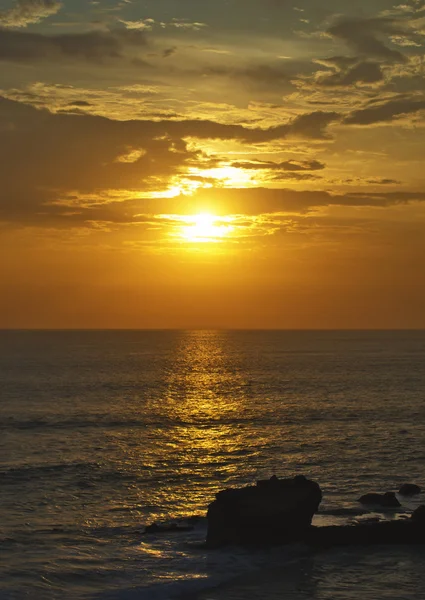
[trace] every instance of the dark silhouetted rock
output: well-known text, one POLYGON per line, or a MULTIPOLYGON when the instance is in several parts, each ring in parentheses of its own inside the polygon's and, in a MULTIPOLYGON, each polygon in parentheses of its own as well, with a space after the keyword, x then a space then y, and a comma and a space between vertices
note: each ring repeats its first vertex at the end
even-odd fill
POLYGON ((156 533, 161 530, 158 524, 154 522, 154 523, 151 524, 146 526, 144 533, 156 533))
POLYGON ((365 505, 372 505, 382 507, 400 507, 401 505, 396 496, 394 492, 387 492, 383 494, 375 493, 369 493, 364 495, 359 498, 359 502, 365 505))
POLYGON ((215 500, 209 506, 207 515, 208 519, 207 543, 208 547, 217 547, 229 544, 272 544, 292 542, 301 540, 310 526, 314 513, 318 511, 322 496, 321 490, 318 484, 302 476, 284 479, 274 476, 267 480, 258 481, 257 485, 236 489, 228 489, 218 493, 215 500))
POLYGON ((420 527, 421 527, 425 528, 425 505, 420 505, 412 514, 411 518, 413 522, 414 522, 420 527))
POLYGON ((146 526, 144 533, 147 534, 156 533, 154 534, 171 533, 182 532, 194 530, 192 526, 188 526, 178 525, 174 523, 169 525, 159 525, 155 522, 150 525, 146 526))
POLYGON ((406 496, 410 496, 418 494, 422 491, 419 485, 406 483, 400 486, 399 493, 402 495, 406 496))
POLYGON ((425 506, 422 505, 417 508, 409 519, 403 520, 384 521, 361 524, 341 526, 311 527, 306 533, 305 541, 310 544, 316 547, 329 547, 343 545, 364 545, 387 544, 425 544, 425 506))

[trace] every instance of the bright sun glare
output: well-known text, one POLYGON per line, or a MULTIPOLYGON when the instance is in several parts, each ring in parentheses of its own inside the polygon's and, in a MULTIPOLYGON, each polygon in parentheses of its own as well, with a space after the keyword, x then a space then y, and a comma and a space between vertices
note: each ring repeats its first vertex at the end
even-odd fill
POLYGON ((185 224, 181 229, 181 237, 190 242, 217 242, 221 238, 228 236, 234 228, 230 225, 226 223, 223 223, 224 219, 215 216, 209 213, 201 213, 196 215, 185 217, 185 224))

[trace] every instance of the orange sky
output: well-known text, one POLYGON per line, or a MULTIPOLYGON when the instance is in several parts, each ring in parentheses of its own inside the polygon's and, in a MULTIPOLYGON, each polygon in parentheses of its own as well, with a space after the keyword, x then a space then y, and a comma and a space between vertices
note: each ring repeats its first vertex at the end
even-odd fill
POLYGON ((423 74, 425 31, 425 1, 413 0, 400 4, 382 0, 351 2, 347 0, 183 0, 98 0, 7 0, 0 13, 0 59, 2 74, 0 97, 0 237, 3 259, 0 263, 0 328, 425 328, 425 210, 424 139, 425 90, 423 74))

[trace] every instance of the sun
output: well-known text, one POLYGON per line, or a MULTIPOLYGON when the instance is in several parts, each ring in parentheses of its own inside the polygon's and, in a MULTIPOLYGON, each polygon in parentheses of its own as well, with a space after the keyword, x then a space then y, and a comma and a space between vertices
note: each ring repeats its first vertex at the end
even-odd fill
POLYGON ((184 223, 186 224, 181 227, 181 237, 190 242, 216 242, 227 236, 233 231, 233 227, 228 224, 228 219, 221 218, 208 213, 200 213, 196 215, 185 217, 184 223))

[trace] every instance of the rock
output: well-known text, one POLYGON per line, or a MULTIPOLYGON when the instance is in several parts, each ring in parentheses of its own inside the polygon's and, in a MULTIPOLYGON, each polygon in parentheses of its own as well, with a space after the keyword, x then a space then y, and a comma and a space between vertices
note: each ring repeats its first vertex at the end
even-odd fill
POLYGON ((209 505, 207 516, 208 520, 207 543, 208 547, 217 547, 229 544, 272 544, 292 542, 301 540, 310 526, 313 516, 318 510, 322 497, 321 489, 317 483, 302 476, 284 479, 274 476, 267 480, 258 481, 257 485, 225 490, 218 493, 215 500, 209 505))
POLYGON ((399 488, 399 492, 401 495, 410 496, 418 494, 422 491, 419 485, 406 483, 399 488))
MULTIPOLYGON (((373 523, 339 526, 311 527, 307 533, 305 540, 308 543, 316 547, 327 548, 334 546, 349 545, 362 545, 367 546, 371 545, 392 544, 425 544, 425 521, 417 521, 412 518, 405 520, 384 521, 373 523)), ((425 509, 422 518, 423 520, 425 516, 425 509)))
POLYGON ((188 526, 178 525, 174 523, 170 525, 159 525, 155 522, 146 526, 144 533, 147 534, 155 533, 156 534, 181 532, 190 531, 194 530, 192 526, 188 526))
POLYGON ((425 505, 421 505, 412 513, 411 520, 420 527, 424 527, 425 529, 425 505))
POLYGON ((401 505, 396 496, 394 492, 387 492, 383 494, 375 493, 369 493, 364 495, 360 497, 358 501, 363 504, 368 505, 373 505, 381 507, 400 507, 401 505))
POLYGON ((154 523, 151 524, 146 526, 145 529, 144 533, 156 533, 161 530, 158 524, 154 522, 154 523))
POLYGON ((363 545, 386 544, 425 544, 425 505, 421 505, 412 513, 411 517, 404 520, 399 519, 391 521, 368 522, 362 524, 339 526, 311 527, 307 532, 305 540, 308 543, 316 547, 329 547, 343 545, 363 545))

